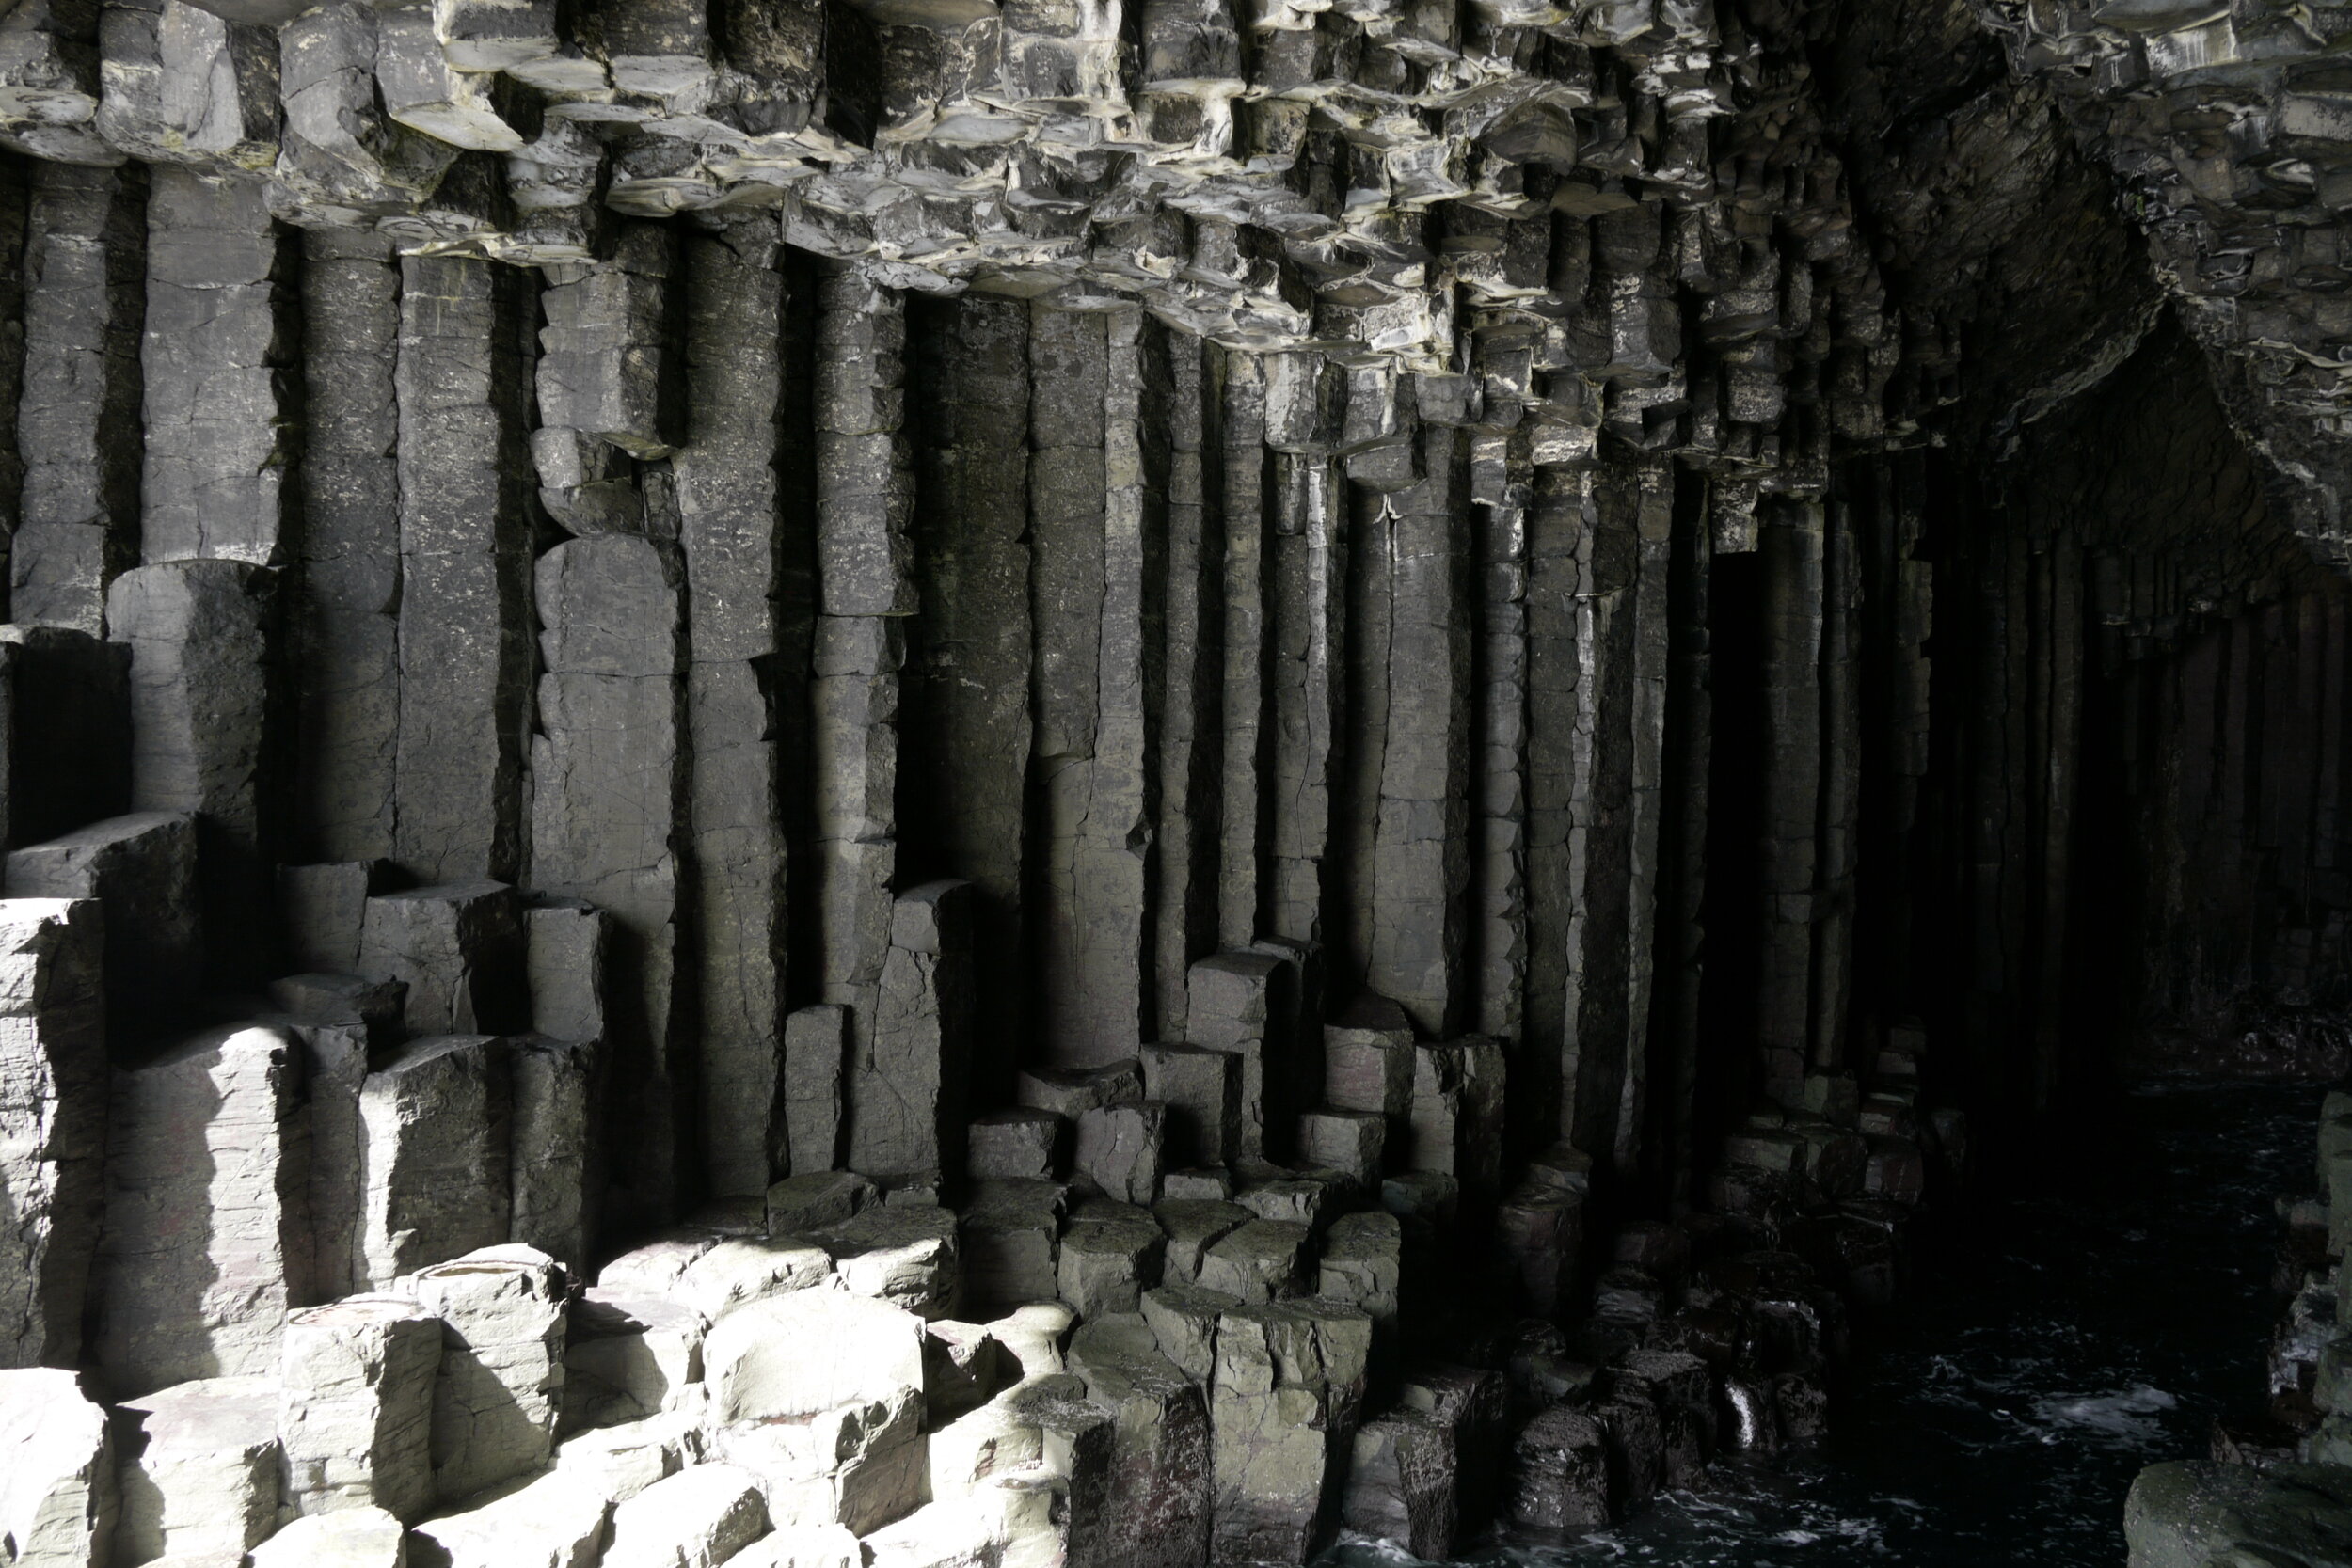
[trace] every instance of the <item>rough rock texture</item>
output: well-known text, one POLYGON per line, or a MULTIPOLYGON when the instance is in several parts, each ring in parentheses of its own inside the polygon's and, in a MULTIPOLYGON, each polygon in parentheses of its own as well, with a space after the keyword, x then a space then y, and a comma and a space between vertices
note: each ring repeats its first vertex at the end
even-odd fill
MULTIPOLYGON (((2337 215, 2352 207, 2342 7, 2124 0, 1504 0, 1483 6, 484 0, 25 0, 0 20, 0 1326, 8 1376, 96 1368, 138 1452, 70 1433, 5 1506, 90 1558, 120 1496, 127 1555, 259 1546, 258 1561, 1297 1564, 1346 1526, 1440 1559, 1496 1524, 1559 1539, 1698 1480, 1711 1452, 1815 1431, 1844 1303, 1885 1304, 1907 1227, 2106 1068, 2342 1073, 2351 1067, 2343 713, 2352 638, 2337 215), (175 1455, 187 1386, 275 1375, 275 1431, 222 1418, 216 1483, 175 1455), (278 1534, 249 1484, 275 1441, 298 1524, 278 1534)), ((2352 1146, 2323 1170, 2352 1239, 2352 1146)))

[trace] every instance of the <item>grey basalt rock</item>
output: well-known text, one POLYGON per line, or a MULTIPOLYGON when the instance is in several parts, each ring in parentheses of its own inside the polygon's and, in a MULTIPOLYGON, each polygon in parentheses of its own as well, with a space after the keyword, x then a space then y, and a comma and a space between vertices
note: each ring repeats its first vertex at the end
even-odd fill
POLYGON ((359 1093, 366 1179, 358 1248, 359 1267, 370 1289, 387 1289, 399 1275, 506 1241, 513 1197, 511 1164, 511 1087, 507 1047, 491 1037, 458 1035, 412 1040, 370 1072, 359 1093))
POLYGON ((277 1531, 280 1519, 283 1465, 278 1438, 279 1391, 274 1376, 210 1379, 178 1385, 118 1405, 120 1507, 116 1532, 117 1551, 144 1558, 241 1554, 277 1531))
POLYGON ((119 1516, 115 1446, 104 1411, 85 1394, 74 1373, 51 1368, 0 1370, 0 1526, 20 1562, 51 1562, 65 1568, 101 1568, 112 1560, 119 1516))
POLYGON ((407 1296, 358 1295, 291 1315, 286 1325, 280 1367, 281 1400, 278 1431, 287 1466, 289 1502, 302 1517, 379 1510, 403 1522, 421 1518, 435 1503, 430 1441, 437 1378, 443 1344, 443 1325, 407 1296))
POLYGON ((0 1196, 15 1217, 17 1243, 0 1253, 0 1359, 13 1369, 77 1360, 83 1348, 82 1315, 105 1194, 103 1165, 108 1132, 108 1091, 103 1024, 102 911, 89 901, 0 899, 0 1196))
POLYGON ((197 1378, 265 1374, 277 1366, 280 1326, 289 1308, 316 1299, 309 1203, 309 1127, 301 1113, 303 1053, 287 1032, 265 1026, 237 1026, 198 1034, 115 1075, 109 1120, 105 1217, 92 1276, 99 1309, 95 1356, 117 1391, 143 1393, 197 1378))
POLYGON ((544 1467, 550 1454, 564 1376, 565 1275, 553 1259, 525 1245, 502 1245, 482 1249, 420 1270, 405 1282, 421 1307, 441 1320, 445 1338, 437 1373, 431 1428, 431 1454, 436 1496, 446 1504, 544 1467))

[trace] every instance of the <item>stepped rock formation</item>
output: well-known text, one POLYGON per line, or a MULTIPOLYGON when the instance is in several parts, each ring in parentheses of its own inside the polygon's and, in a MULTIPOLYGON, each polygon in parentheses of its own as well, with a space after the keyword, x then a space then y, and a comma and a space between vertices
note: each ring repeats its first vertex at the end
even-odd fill
POLYGON ((1303 1562, 1344 1528, 1440 1559, 1486 1537, 1560 1542, 1744 1451, 1814 1438, 1848 1315, 1894 1297, 1911 1221, 2104 1067, 2352 1068, 2345 870, 2352 257, 2352 8, 2254 0, 14 0, 0 41, 0 1555, 19 1563, 1198 1568, 1303 1562))

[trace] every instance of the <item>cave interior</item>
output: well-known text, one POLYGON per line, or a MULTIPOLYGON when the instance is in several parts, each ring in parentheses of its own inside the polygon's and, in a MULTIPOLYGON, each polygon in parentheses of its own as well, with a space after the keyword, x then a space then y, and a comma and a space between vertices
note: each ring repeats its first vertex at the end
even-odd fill
MULTIPOLYGON (((183 1568, 1271 1568, 1368 1539, 1431 1560, 1603 1530, 1729 1455, 1819 1440, 1848 1323, 1899 1313, 1911 1259, 2149 1083, 2335 1083, 2352 1073, 2352 6, 2237 0, 0 0, 0 1564, 183 1568)), ((2132 1491, 2134 1568, 2352 1561, 2352 1338, 2335 1338, 2337 1265, 2352 1237, 2352 1100, 2328 1100, 2286 1215, 2287 1291, 2265 1434, 2132 1491), (2264 1535, 2276 1504, 2323 1544, 2264 1535)))

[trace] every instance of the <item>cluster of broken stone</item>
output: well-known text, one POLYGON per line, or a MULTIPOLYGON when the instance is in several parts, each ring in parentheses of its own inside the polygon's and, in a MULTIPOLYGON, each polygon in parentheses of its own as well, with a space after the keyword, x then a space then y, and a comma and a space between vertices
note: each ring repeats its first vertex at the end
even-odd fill
POLYGON ((1576 0, 1484 9, 1378 0, 1110 4, 880 3, 868 12, 838 0, 606 0, 560 15, 554 0, 215 1, 230 22, 192 4, 37 0, 0 17, 0 143, 59 163, 144 162, 253 188, 279 218, 306 227, 376 227, 405 248, 545 265, 559 283, 612 259, 623 214, 756 224, 800 249, 854 263, 875 284, 937 293, 977 287, 1082 309, 1141 305, 1174 326, 1248 350, 1309 350, 1329 358, 1323 404, 1342 445, 1394 445, 1416 420, 1513 433, 1536 464, 1590 463, 1603 427, 1646 451, 1677 451, 1731 478, 1818 493, 1833 437, 1867 443, 1903 430, 1948 392, 1939 372, 1903 365, 1903 331, 1854 228, 1838 157, 1825 145, 1796 46, 1750 35, 1712 0, 1576 0))
POLYGON ((2341 564, 2352 552, 2352 534, 2340 512, 2343 461, 2332 453, 2352 417, 2352 326, 2344 214, 2352 208, 2352 8, 2264 0, 1974 0, 1979 13, 2005 40, 2013 68, 2045 85, 2068 112, 2080 140, 2124 181, 2128 204, 2149 236, 2156 274, 2190 332, 2219 359, 2232 411, 2272 460, 2301 483, 2296 527, 2326 559, 2341 564))
MULTIPOLYGON (((947 1127, 948 1092, 914 1110, 903 1132, 932 1149, 964 1144, 966 1170, 890 1180, 817 1168, 707 1207, 585 1275, 598 1154, 590 1109, 606 1025, 601 913, 485 882, 370 895, 364 866, 289 867, 279 901, 306 973, 279 979, 247 1015, 107 1074, 109 1006, 134 1019, 150 970, 187 972, 197 837, 185 814, 137 813, 9 854, 0 914, 0 1081, 9 1096, 0 1174, 23 1244, 0 1256, 10 1370, 0 1374, 0 1521, 21 1562, 57 1564, 646 1564, 1300 1563, 1342 1525, 1440 1559, 1493 1519, 1538 1540, 1599 1527, 1662 1486, 1692 1483, 1719 1447, 1767 1449, 1819 1431, 1821 1368, 1842 1335, 1843 1303, 1790 1244, 1824 1259, 1867 1296, 1878 1284, 1825 1240, 1861 1224, 1824 1161, 1746 1184, 1748 1215, 1629 1225, 1603 1244, 1606 1271, 1582 1279, 1588 1160, 1560 1148, 1501 1194, 1502 1055, 1490 1041, 1419 1043, 1399 1008, 1372 999, 1324 1030, 1324 1106, 1297 1117, 1295 1164, 1267 1163, 1267 1075, 1300 1058, 1288 958, 1237 952, 1193 966, 1190 1038, 1102 1069, 1023 1074, 1016 1107, 947 1127)), ((811 1148, 841 1100, 804 1094, 793 1111, 811 1148)), ((954 988, 909 993, 908 1006, 958 1006, 954 988)))
POLYGON ((2281 1196, 2277 1206, 2287 1231, 2272 1284, 2287 1300, 2267 1354, 2269 1415, 2254 1423, 2216 1422, 2211 1458, 2152 1465, 2136 1479, 2126 1502, 2125 1524, 2131 1568, 2200 1568, 2208 1563, 2259 1562, 2310 1568, 2341 1559, 2352 1538, 2352 1338, 2342 1331, 2352 1320, 2352 1272, 2343 1265, 2352 1243, 2352 1094, 2335 1090, 2323 1101, 2317 1142, 2318 1196, 2281 1196))

